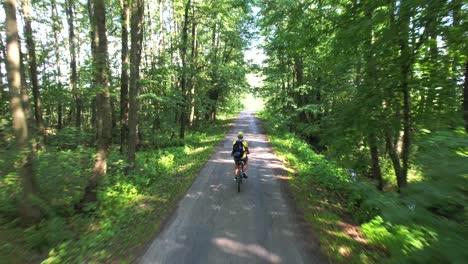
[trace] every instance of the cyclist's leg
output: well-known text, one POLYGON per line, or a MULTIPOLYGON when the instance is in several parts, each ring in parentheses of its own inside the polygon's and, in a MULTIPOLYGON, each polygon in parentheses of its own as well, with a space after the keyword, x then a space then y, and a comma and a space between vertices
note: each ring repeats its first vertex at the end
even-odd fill
POLYGON ((234 160, 234 177, 237 177, 239 167, 238 169, 238 161, 236 160, 234 160))
POLYGON ((243 174, 244 178, 247 178, 247 173, 246 173, 248 165, 248 158, 244 158, 246 159, 243 159, 243 174))

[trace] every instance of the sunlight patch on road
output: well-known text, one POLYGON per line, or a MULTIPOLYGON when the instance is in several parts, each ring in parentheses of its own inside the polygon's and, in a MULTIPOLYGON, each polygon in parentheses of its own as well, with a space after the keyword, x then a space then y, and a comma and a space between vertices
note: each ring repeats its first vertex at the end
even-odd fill
POLYGON ((233 240, 226 238, 216 238, 212 240, 214 244, 226 253, 244 257, 248 257, 253 256, 259 257, 271 263, 281 263, 282 260, 280 256, 277 255, 270 252, 261 246, 256 244, 243 244, 233 240))
POLYGON ((290 180, 293 178, 290 176, 283 176, 279 175, 274 177, 278 178, 276 179, 286 180, 290 180))

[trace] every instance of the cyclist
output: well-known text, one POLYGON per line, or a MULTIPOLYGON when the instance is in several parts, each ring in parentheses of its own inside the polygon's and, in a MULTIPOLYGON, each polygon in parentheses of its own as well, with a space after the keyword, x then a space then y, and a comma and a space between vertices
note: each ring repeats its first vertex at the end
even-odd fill
POLYGON ((243 141, 243 133, 239 132, 237 136, 238 139, 233 142, 233 149, 230 155, 234 157, 235 164, 234 169, 234 179, 237 179, 238 170, 238 166, 241 161, 245 162, 244 163, 243 168, 244 171, 243 176, 244 178, 248 178, 246 172, 246 171, 248 167, 248 159, 247 154, 250 154, 248 145, 247 141, 243 141))

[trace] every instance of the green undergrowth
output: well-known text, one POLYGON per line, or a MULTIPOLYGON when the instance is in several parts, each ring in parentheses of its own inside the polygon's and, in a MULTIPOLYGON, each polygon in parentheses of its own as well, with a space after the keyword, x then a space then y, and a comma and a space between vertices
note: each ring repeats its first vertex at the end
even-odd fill
POLYGON ((261 117, 276 153, 290 169, 292 178, 289 182, 296 202, 319 239, 322 250, 332 263, 464 263, 468 257, 468 253, 464 248, 467 244, 468 230, 467 221, 467 198, 468 163, 467 136, 446 133, 431 134, 426 138, 418 138, 419 155, 415 156, 420 180, 412 182, 399 193, 391 190, 384 192, 377 191, 374 183, 361 175, 357 175, 350 170, 342 168, 336 163, 317 153, 305 142, 282 127, 281 122, 262 112, 261 117))
POLYGON ((46 214, 44 220, 38 224, 27 228, 22 228, 17 217, 17 198, 21 193, 18 176, 6 157, 6 153, 2 153, 0 188, 0 263, 93 263, 132 263, 138 258, 145 246, 158 231, 161 225, 192 183, 197 172, 210 156, 213 150, 224 135, 227 125, 233 120, 226 118, 208 126, 201 132, 188 133, 184 143, 155 150, 145 150, 137 152, 136 169, 128 175, 124 175, 124 170, 127 165, 123 156, 114 148, 108 157, 108 172, 98 192, 98 202, 85 207, 83 213, 76 213, 74 206, 82 197, 87 178, 91 171, 95 150, 88 148, 77 148, 73 150, 54 150, 50 148, 45 152, 38 155, 36 165, 41 198, 37 201, 46 214))

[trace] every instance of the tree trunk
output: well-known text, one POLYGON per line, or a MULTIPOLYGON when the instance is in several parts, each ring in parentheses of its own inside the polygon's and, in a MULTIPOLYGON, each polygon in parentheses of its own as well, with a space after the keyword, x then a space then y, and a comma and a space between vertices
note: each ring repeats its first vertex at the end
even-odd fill
POLYGON ((187 0, 185 7, 183 27, 182 32, 182 44, 180 52, 181 52, 182 69, 181 78, 181 92, 182 100, 181 105, 180 128, 179 138, 184 140, 185 134, 185 130, 187 119, 187 103, 188 101, 186 97, 187 93, 187 61, 188 39, 188 20, 189 12, 191 4, 191 0, 187 0))
POLYGON ((41 106, 39 86, 38 82, 37 65, 35 46, 33 37, 33 33, 31 24, 31 20, 29 14, 30 9, 28 0, 22 0, 23 8, 22 7, 24 18, 24 26, 26 42, 28 50, 29 66, 29 70, 31 81, 33 93, 34 103, 34 112, 36 123, 37 128, 40 133, 44 134, 45 132, 43 119, 41 106))
POLYGON ((66 5, 66 10, 67 18, 69 33, 69 39, 70 61, 70 71, 71 69, 70 84, 75 102, 75 125, 78 130, 82 129, 81 128, 82 105, 81 96, 77 86, 78 82, 77 68, 76 55, 76 45, 74 27, 74 9, 73 5, 74 1, 72 0, 67 0, 66 5))
MULTIPOLYGON (((303 85, 304 83, 304 75, 303 62, 301 57, 297 54, 293 56, 294 66, 294 79, 295 83, 294 87, 297 88, 303 85)), ((307 100, 306 96, 305 96, 299 92, 296 92, 296 102, 298 102, 298 107, 302 107, 306 105, 307 104, 307 100)), ((307 123, 313 121, 309 119, 309 117, 303 109, 300 114, 300 120, 307 120, 307 123)))
POLYGON ((7 62, 3 59, 6 58, 6 55, 5 49, 1 35, 0 38, 0 113, 1 115, 6 114, 8 110, 2 106, 6 105, 5 104, 4 102, 8 102, 10 99, 4 83, 3 82, 3 71, 1 67, 2 63, 6 63, 7 62))
POLYGON ((63 111, 62 104, 60 101, 57 106, 57 130, 61 130, 63 127, 63 111))
POLYGON ((129 76, 128 72, 129 68, 128 38, 128 30, 130 18, 129 0, 120 0, 121 8, 121 26, 122 34, 121 39, 122 43, 121 60, 122 65, 121 76, 120 107, 121 134, 121 144, 120 149, 121 153, 126 152, 126 144, 128 136, 128 115, 129 109, 128 96, 129 76))
POLYGON ((33 123, 34 123, 33 119, 32 114, 29 96, 29 87, 27 82, 26 81, 26 71, 24 63, 25 59, 25 55, 20 51, 20 64, 21 86, 21 98, 22 104, 26 117, 30 133, 32 132, 34 128, 33 123))
POLYGON ((372 164, 372 176, 376 181, 377 179, 377 186, 378 190, 383 190, 383 179, 379 162, 379 158, 378 151, 376 136, 371 134, 369 138, 370 151, 372 164))
MULTIPOLYGON (((462 28, 463 26, 463 14, 462 9, 464 1, 460 0, 452 0, 451 3, 452 18, 453 24, 453 29, 461 33, 457 34, 454 34, 451 39, 448 40, 448 44, 451 46, 453 45, 461 39, 463 39, 462 35, 464 31, 462 28)), ((466 58, 464 68, 464 79, 463 90, 462 107, 465 131, 468 133, 468 58, 466 58)), ((461 53, 460 55, 457 51, 454 55, 452 59, 452 68, 454 72, 452 76, 453 81, 454 85, 457 85, 458 80, 458 69, 461 53)), ((461 52, 463 49, 460 49, 461 52)))
POLYGON ((89 7, 92 15, 90 18, 92 27, 93 37, 93 69, 94 85, 97 92, 96 101, 96 115, 97 153, 92 175, 88 180, 85 192, 83 203, 93 202, 97 200, 96 191, 102 179, 106 174, 107 168, 107 154, 111 139, 111 120, 110 95, 108 83, 108 68, 106 26, 105 0, 91 0, 89 7))
POLYGON ((29 131, 27 123, 27 116, 24 109, 21 96, 21 84, 22 86, 20 67, 21 69, 20 56, 20 49, 18 31, 16 16, 16 0, 6 0, 4 4, 6 19, 5 18, 7 40, 6 67, 10 93, 10 105, 12 117, 12 125, 19 152, 21 156, 20 173, 22 182, 23 194, 20 209, 20 214, 26 224, 34 223, 39 221, 41 217, 40 209, 32 202, 31 198, 37 196, 38 190, 35 179, 34 164, 34 150, 29 142, 29 131))
POLYGON ((158 56, 161 63, 163 58, 164 42, 164 4, 163 0, 159 0, 159 29, 158 34, 159 38, 158 41, 158 46, 157 48, 158 52, 158 56))
MULTIPOLYGON (((368 135, 370 150, 372 173, 372 178, 377 180, 377 187, 379 190, 383 190, 383 180, 379 161, 378 148, 379 144, 377 136, 378 132, 377 128, 380 127, 379 120, 373 116, 380 116, 382 96, 379 88, 377 82, 378 75, 376 70, 374 32, 372 23, 367 23, 366 32, 366 37, 364 41, 365 58, 364 73, 364 78, 361 83, 360 79, 358 88, 365 97, 369 99, 367 115, 365 118, 367 118, 371 126, 366 128, 368 135)), ((366 20, 372 21, 375 8, 371 6, 364 6, 365 11, 364 11, 366 20)))
POLYGON ((463 97, 463 106, 464 116, 465 126, 465 130, 468 134, 468 59, 466 59, 465 62, 464 82, 463 97))
MULTIPOLYGON (((59 18, 56 3, 56 1, 54 0, 51 1, 52 7, 53 28, 55 43, 54 42, 55 54, 55 66, 57 71, 55 81, 59 88, 61 89, 62 85, 60 81, 61 72, 60 67, 60 60, 59 39, 59 35, 60 29, 59 18)), ((60 100, 57 105, 57 130, 61 130, 63 126, 63 114, 62 103, 60 100)))
POLYGON ((396 178, 398 179, 401 178, 401 166, 399 157, 394 145, 393 142, 392 138, 389 132, 386 131, 385 134, 386 148, 392 162, 396 178))
POLYGON ((197 24, 195 20, 195 8, 193 8, 193 12, 192 17, 193 15, 192 24, 192 33, 191 31, 192 37, 191 49, 190 80, 188 89, 190 90, 189 95, 189 106, 190 110, 189 119, 189 127, 193 127, 194 123, 195 113, 195 90, 196 88, 194 75, 197 73, 194 73, 194 72, 196 68, 196 62, 198 53, 197 48, 198 45, 197 40, 197 24))
MULTIPOLYGON (((411 114, 410 109, 410 105, 409 76, 411 67, 410 64, 410 53, 408 43, 408 34, 407 29, 409 22, 409 15, 407 21, 403 21, 403 32, 400 38, 400 67, 401 81, 400 87, 403 94, 403 141, 401 158, 402 162, 401 172, 400 175, 397 175, 397 182, 399 188, 403 187, 407 185, 407 174, 409 162, 409 156, 411 144, 410 137, 410 128, 411 124, 410 117, 411 114)), ((401 19, 406 19, 404 17, 401 19)))
POLYGON ((139 76, 141 57, 141 53, 143 37, 144 11, 144 4, 143 0, 134 0, 132 4, 131 31, 131 44, 130 67, 130 74, 129 119, 128 157, 128 162, 130 165, 130 169, 134 167, 136 152, 137 140, 138 104, 137 98, 139 91, 139 82, 140 76, 139 76))

